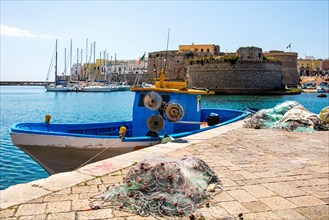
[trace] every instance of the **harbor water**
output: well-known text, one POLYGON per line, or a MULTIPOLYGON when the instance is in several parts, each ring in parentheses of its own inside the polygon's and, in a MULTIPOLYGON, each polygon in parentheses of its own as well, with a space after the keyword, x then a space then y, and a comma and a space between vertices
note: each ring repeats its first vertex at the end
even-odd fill
MULTIPOLYGON (((9 133, 9 129, 14 123, 23 122, 43 122, 46 114, 51 114, 51 123, 85 123, 111 121, 131 120, 134 93, 129 91, 125 92, 91 93, 59 93, 45 92, 44 87, 6 86, 1 86, 0 89, 1 138, 0 149, 0 190, 4 189, 12 185, 29 182, 38 179, 47 177, 48 175, 36 162, 18 148, 12 145, 9 133)), ((329 105, 329 98, 318 98, 316 93, 303 93, 299 95, 273 96, 229 95, 221 95, 203 96, 201 104, 203 108, 223 108, 243 110, 244 107, 251 107, 260 109, 273 107, 277 104, 287 101, 297 101, 310 111, 318 114, 320 110, 329 105)))

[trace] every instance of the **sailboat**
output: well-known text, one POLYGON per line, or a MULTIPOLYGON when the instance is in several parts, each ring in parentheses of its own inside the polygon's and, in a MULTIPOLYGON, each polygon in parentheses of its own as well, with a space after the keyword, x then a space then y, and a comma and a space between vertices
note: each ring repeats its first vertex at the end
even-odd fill
MULTIPOLYGON (((58 41, 56 38, 55 55, 55 77, 54 84, 52 84, 45 86, 46 91, 49 92, 68 92, 73 90, 71 88, 67 86, 66 81, 58 81, 57 78, 57 65, 58 67, 57 61, 58 57, 57 46, 58 41)), ((47 79, 48 81, 48 77, 47 75, 47 79)))

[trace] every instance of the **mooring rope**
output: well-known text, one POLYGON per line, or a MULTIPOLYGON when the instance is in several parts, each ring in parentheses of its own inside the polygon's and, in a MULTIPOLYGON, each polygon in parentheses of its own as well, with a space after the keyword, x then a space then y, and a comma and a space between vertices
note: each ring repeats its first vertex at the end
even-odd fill
POLYGON ((85 162, 73 170, 76 170, 82 167, 92 160, 93 159, 95 158, 104 152, 115 144, 116 144, 120 141, 123 140, 119 138, 116 142, 112 143, 111 145, 104 149, 100 152, 95 155, 91 158, 89 159, 85 162))

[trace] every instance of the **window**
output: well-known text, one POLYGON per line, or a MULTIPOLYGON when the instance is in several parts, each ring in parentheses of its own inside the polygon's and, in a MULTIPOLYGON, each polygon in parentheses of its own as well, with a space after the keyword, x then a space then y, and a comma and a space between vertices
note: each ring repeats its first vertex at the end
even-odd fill
POLYGON ((201 49, 201 52, 204 52, 204 49, 201 49))
POLYGON ((209 54, 210 51, 208 47, 207 51, 209 54))

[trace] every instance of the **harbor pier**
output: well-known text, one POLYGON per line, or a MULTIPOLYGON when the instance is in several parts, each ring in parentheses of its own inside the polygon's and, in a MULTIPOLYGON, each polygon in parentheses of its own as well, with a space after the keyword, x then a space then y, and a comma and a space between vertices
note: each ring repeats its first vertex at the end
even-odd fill
MULTIPOLYGON (((165 144, 161 144, 87 165, 75 171, 56 174, 44 179, 37 180, 29 183, 12 186, 0 192, 0 219, 112 219, 116 220, 123 219, 127 220, 136 219, 159 219, 151 216, 143 217, 117 209, 105 208, 94 210, 89 207, 91 197, 104 193, 107 187, 122 182, 124 176, 128 169, 137 162, 154 157, 160 157, 181 158, 185 156, 195 156, 205 161, 215 172, 222 182, 222 192, 213 195, 209 205, 196 210, 196 216, 205 219, 259 219, 329 219, 329 131, 318 131, 311 133, 291 132, 266 129, 251 129, 243 128, 243 120, 234 123, 187 137, 165 144)), ((188 215, 184 219, 190 219, 188 215)))

